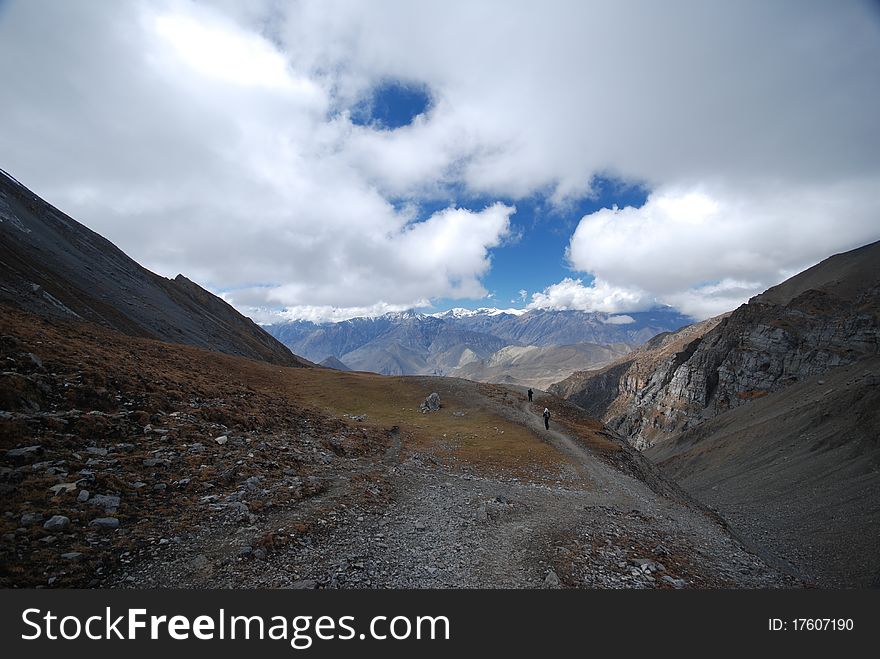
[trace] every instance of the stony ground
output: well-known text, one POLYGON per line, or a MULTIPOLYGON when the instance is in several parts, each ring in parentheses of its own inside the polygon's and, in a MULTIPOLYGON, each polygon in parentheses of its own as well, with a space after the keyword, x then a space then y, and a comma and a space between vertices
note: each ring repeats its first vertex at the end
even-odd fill
POLYGON ((0 325, 2 411, 0 417, 3 505, 0 576, 3 586, 384 588, 463 587, 711 588, 800 586, 797 581, 766 565, 727 531, 723 523, 663 478, 634 451, 574 408, 548 396, 529 406, 522 391, 452 379, 390 378, 281 368, 150 341, 139 341, 87 326, 58 327, 9 313, 0 325), (442 408, 422 415, 417 406, 432 389, 439 392, 442 408), (544 430, 539 413, 547 403, 555 410, 550 432, 544 430))

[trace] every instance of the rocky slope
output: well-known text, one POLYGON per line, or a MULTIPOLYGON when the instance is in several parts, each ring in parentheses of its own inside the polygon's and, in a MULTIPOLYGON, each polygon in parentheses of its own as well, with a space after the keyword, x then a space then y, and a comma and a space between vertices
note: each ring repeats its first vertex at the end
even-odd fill
POLYGON ((171 281, 146 270, 105 239, 50 205, 0 170, 0 301, 48 317, 85 319, 133 336, 159 339, 287 365, 305 364, 282 344, 223 301, 181 275, 171 281))
POLYGON ((742 306, 728 316, 707 321, 657 341, 636 354, 597 372, 576 374, 553 390, 580 404, 640 447, 660 442, 717 415, 806 378, 878 353, 878 315, 880 308, 880 242, 856 250, 832 257, 742 306))
POLYGON ((796 567, 805 578, 826 587, 880 587, 880 557, 876 541, 880 534, 880 358, 873 357, 817 375, 722 414, 646 451, 646 455, 696 497, 719 511, 742 535, 796 567))
POLYGON ((37 316, 9 308, 0 315, 0 490, 4 494, 0 527, 0 586, 373 588, 378 587, 518 587, 695 588, 797 586, 800 582, 774 568, 729 533, 724 524, 660 475, 643 457, 572 405, 542 397, 529 406, 522 391, 450 378, 395 378, 314 368, 287 368, 186 346, 127 336, 92 323, 37 316), (424 415, 418 405, 430 391, 440 394, 441 409, 424 415), (555 409, 550 433, 543 430, 539 413, 546 403, 555 409))

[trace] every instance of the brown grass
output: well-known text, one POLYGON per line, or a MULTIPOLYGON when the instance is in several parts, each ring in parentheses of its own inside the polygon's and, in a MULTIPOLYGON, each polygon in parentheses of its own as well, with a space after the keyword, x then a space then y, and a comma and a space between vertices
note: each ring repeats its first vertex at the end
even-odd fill
POLYGON ((364 416, 363 426, 400 427, 403 439, 403 457, 426 453, 448 466, 466 465, 474 470, 523 476, 533 475, 537 468, 551 470, 553 475, 568 463, 567 459, 523 424, 507 419, 495 398, 505 396, 500 388, 458 380, 412 377, 389 377, 366 373, 346 373, 334 371, 290 369, 285 378, 290 397, 300 404, 333 415, 364 416), (422 414, 418 407, 427 395, 435 391, 441 396, 441 409, 437 412, 422 414))

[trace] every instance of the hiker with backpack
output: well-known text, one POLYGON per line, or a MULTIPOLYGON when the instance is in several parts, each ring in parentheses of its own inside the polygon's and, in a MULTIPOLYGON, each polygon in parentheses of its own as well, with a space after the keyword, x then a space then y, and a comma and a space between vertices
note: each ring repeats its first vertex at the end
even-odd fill
POLYGON ((551 415, 549 409, 545 407, 544 411, 543 412, 543 420, 544 418, 545 429, 549 430, 549 420, 551 415))

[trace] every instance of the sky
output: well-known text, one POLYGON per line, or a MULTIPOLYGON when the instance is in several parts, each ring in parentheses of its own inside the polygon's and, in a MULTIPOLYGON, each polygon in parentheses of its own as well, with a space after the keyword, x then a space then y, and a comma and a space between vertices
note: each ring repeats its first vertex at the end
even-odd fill
POLYGON ((414 308, 431 313, 455 306, 574 309, 626 314, 666 304, 698 320, 721 313, 825 257, 880 239, 880 11, 876 2, 804 0, 529 1, 133 0, 126 2, 4 0, 0 2, 0 167, 77 220, 111 240, 141 264, 166 277, 183 273, 264 324, 282 319, 335 320, 414 308))

